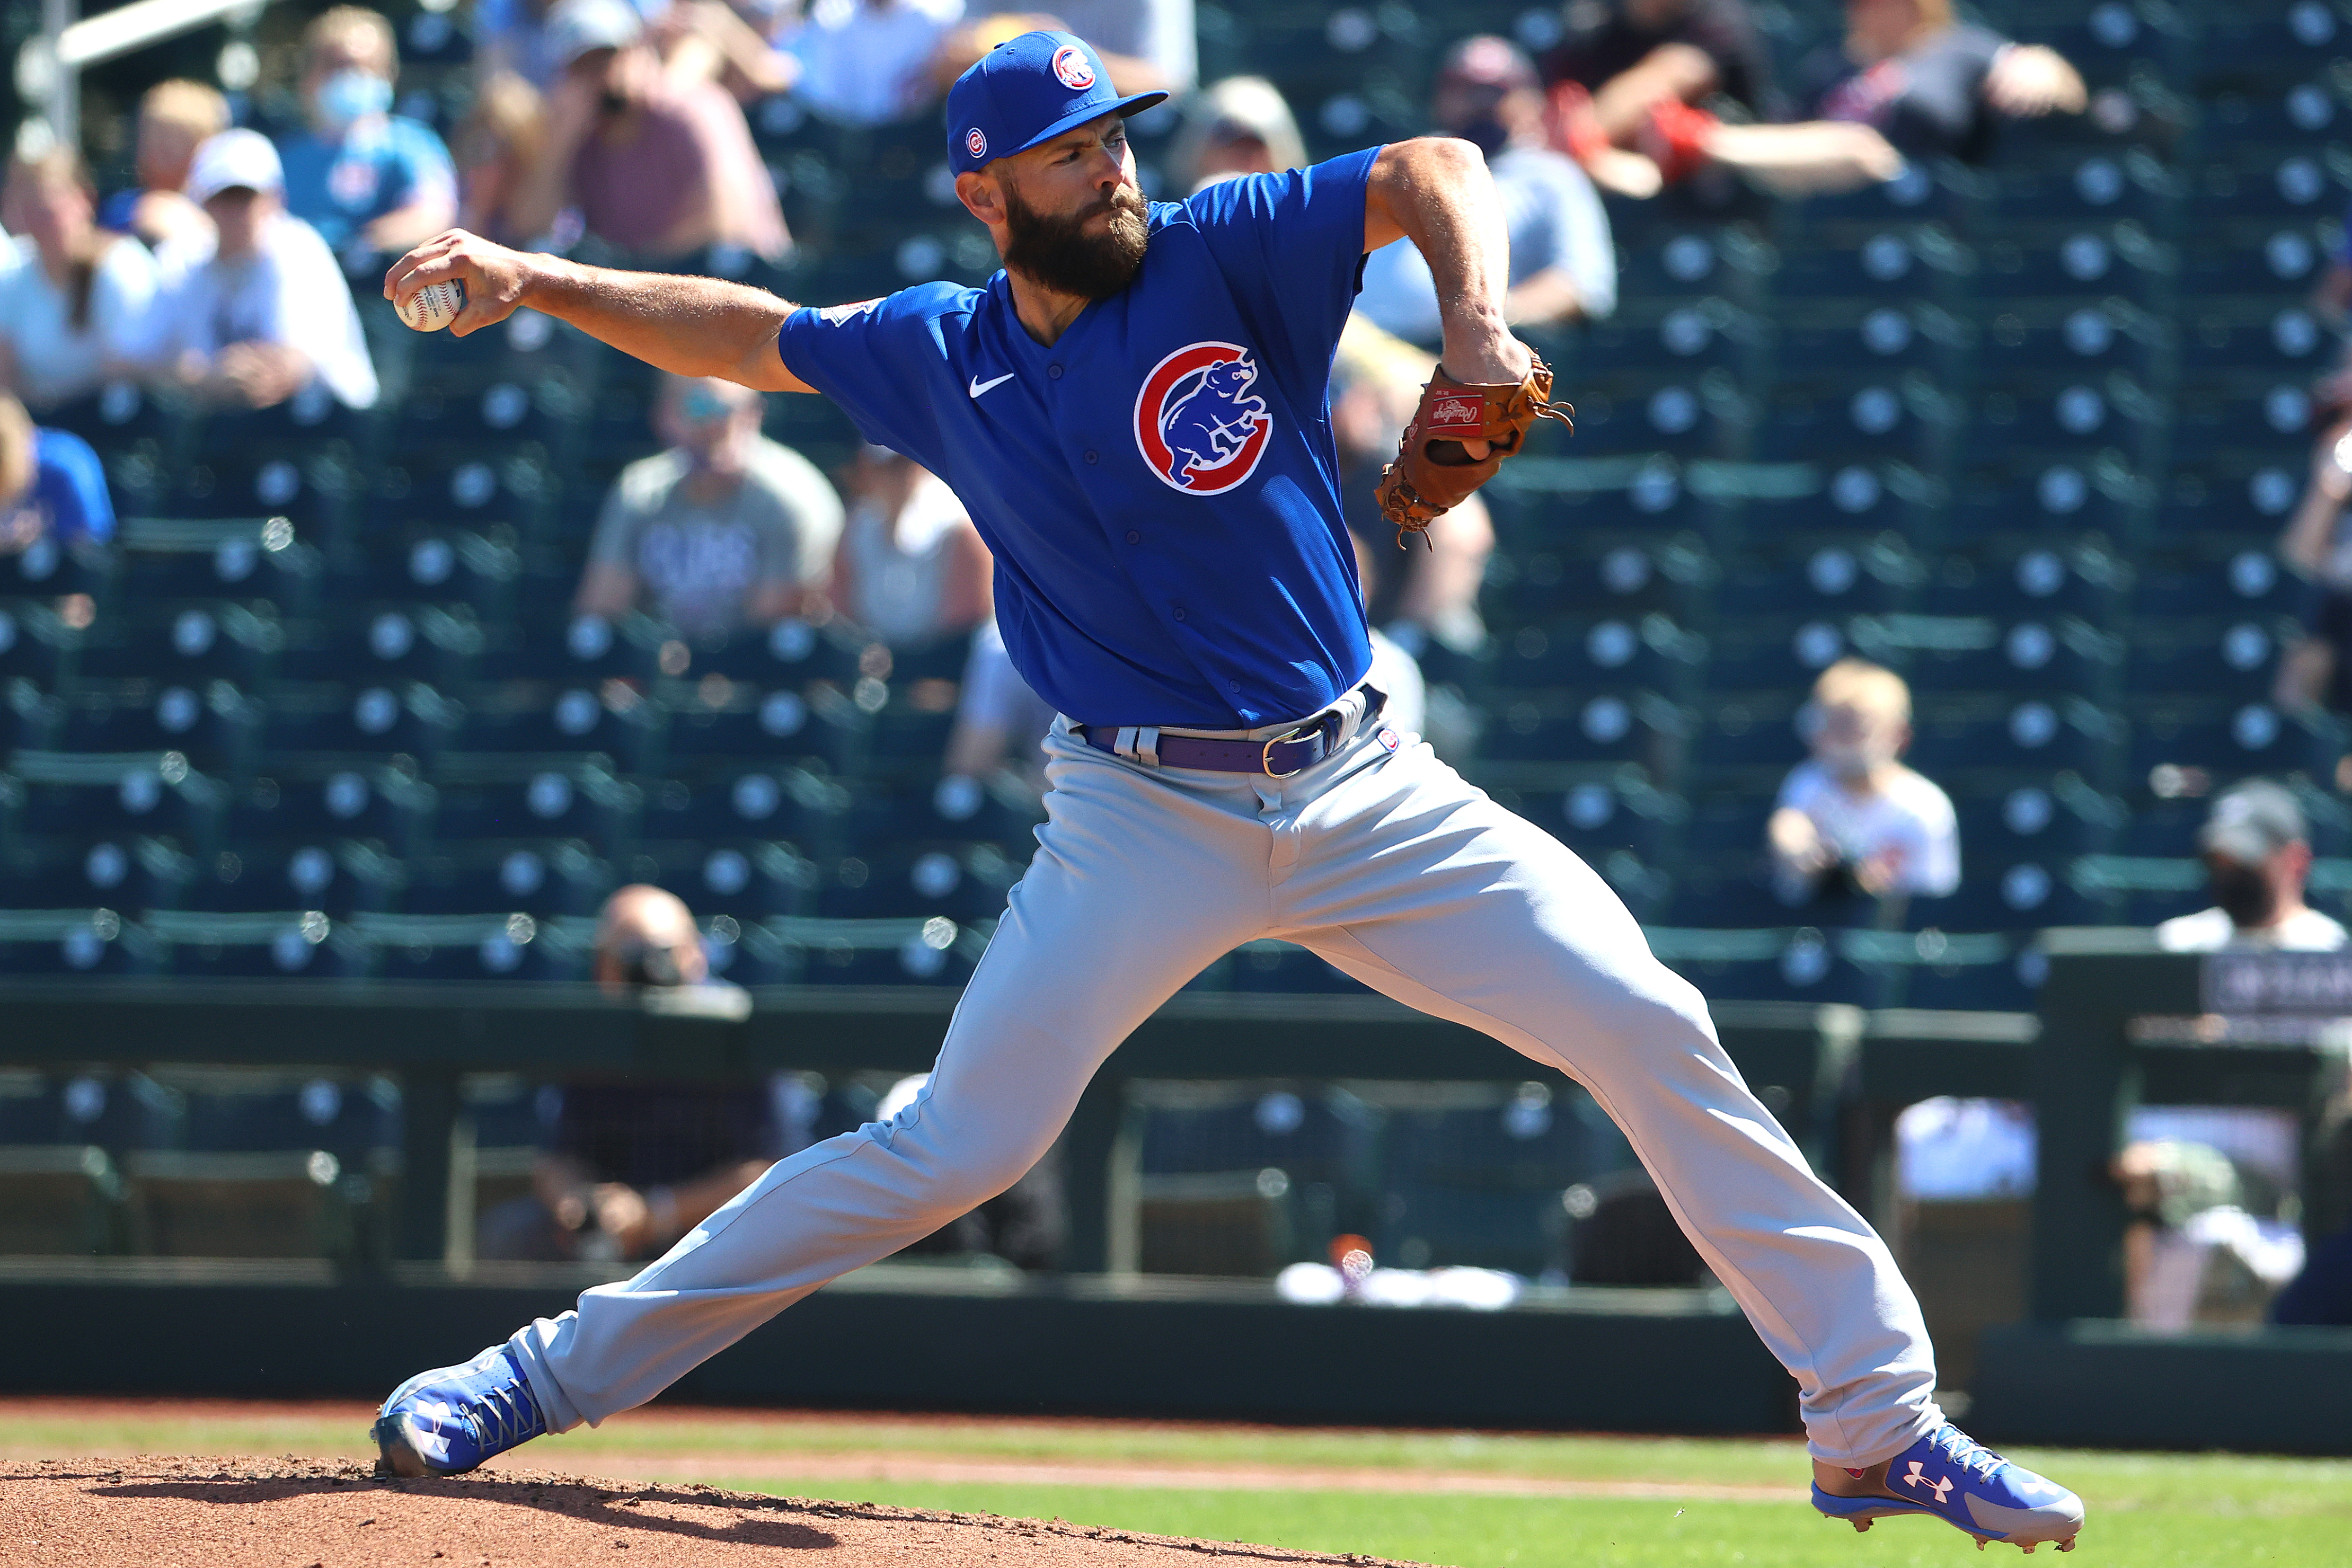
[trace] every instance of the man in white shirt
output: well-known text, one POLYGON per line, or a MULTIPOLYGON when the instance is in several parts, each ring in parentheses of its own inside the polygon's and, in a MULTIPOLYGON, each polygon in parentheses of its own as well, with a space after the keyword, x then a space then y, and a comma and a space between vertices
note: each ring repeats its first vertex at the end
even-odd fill
POLYGON ((2158 946, 2170 952, 2200 952, 2255 948, 2294 951, 2335 951, 2347 946, 2347 931, 2339 922, 2305 904, 2304 893, 2313 857, 2303 811, 2291 792, 2275 782, 2258 779, 2240 783, 2217 796, 2199 839, 2215 904, 2207 909, 2163 922, 2154 931, 2158 946))
MULTIPOLYGON (((1505 299, 1506 319, 1516 325, 1550 326, 1610 316, 1616 304, 1615 256, 1608 218, 1591 182, 1579 163, 1546 145, 1544 101, 1534 66, 1516 46, 1496 36, 1477 36, 1463 41, 1445 58, 1432 87, 1431 119, 1435 130, 1471 141, 1485 153, 1506 214, 1509 241, 1509 288, 1505 299)), ((1436 288, 1426 262, 1410 240, 1399 240, 1369 255, 1356 309, 1391 334, 1425 345, 1435 345, 1442 334, 1436 288)))
POLYGON ((1892 671, 1850 657, 1830 666, 1817 681, 1805 720, 1811 757, 1789 774, 1767 829, 1777 886, 1784 902, 1793 904, 1855 891, 1872 896, 1944 896, 1956 890, 1960 875, 1956 815, 1946 792, 1898 759, 1911 738, 1908 685, 1892 671))
POLYGON ((883 124, 912 118, 936 99, 941 85, 933 78, 933 59, 945 38, 963 15, 963 0, 814 0, 802 26, 787 45, 803 65, 797 96, 822 118, 845 126, 883 124))
POLYGON ((275 147, 257 131, 233 128, 207 140, 195 152, 186 193, 210 214, 217 234, 184 236, 167 243, 157 263, 163 280, 141 354, 203 398, 232 406, 264 408, 280 403, 317 382, 348 408, 372 408, 379 388, 352 298, 336 258, 314 228, 283 211, 283 171, 275 147))

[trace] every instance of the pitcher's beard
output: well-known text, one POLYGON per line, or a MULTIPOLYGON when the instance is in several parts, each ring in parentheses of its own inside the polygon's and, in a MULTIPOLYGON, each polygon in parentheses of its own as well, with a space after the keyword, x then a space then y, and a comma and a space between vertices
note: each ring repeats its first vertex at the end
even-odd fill
POLYGON ((1047 217, 1035 212, 1008 183, 1003 192, 1009 239, 1003 258, 1005 267, 1054 291, 1098 301, 1120 292, 1132 281, 1143 260, 1149 235, 1147 203, 1133 186, 1121 185, 1108 196, 1076 214, 1047 217), (1102 232, 1087 233, 1086 225, 1097 214, 1107 212, 1109 217, 1102 232))

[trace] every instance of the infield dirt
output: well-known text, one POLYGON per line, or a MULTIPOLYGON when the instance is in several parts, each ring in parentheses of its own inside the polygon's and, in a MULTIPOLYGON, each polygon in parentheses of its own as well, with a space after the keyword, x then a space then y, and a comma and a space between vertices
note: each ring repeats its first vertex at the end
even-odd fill
POLYGON ((703 1485, 620 1482, 518 1469, 431 1480, 380 1479, 363 1464, 286 1458, 0 1460, 0 1563, 21 1568, 1195 1568, 1209 1557, 1241 1564, 1333 1564, 1391 1568, 1386 1560, 1177 1539, 1062 1523, 731 1492, 703 1485))

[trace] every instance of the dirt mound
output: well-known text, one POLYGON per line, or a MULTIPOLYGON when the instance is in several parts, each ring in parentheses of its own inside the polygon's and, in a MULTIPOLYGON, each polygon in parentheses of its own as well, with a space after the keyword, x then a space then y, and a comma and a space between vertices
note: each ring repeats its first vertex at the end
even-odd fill
POLYGON ((83 1568, 91 1563, 142 1564, 142 1568, 724 1568, 796 1563, 807 1568, 974 1568, 1042 1564, 1055 1568, 1192 1568, 1208 1556, 1245 1563, 1373 1565, 1379 1560, 1168 1538, 1061 1523, 764 1496, 696 1485, 633 1484, 517 1469, 434 1480, 379 1479, 363 1465, 289 1458, 140 1458, 0 1462, 0 1561, 27 1568, 83 1568))

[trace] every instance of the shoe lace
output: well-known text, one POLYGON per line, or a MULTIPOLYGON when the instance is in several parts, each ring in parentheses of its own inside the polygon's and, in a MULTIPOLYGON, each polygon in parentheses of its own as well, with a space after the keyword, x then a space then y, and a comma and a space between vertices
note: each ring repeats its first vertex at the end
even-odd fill
POLYGON ((1979 1444, 1957 1427, 1948 1423, 1933 1440, 1936 1446, 1945 1451, 1955 1465, 1971 1472, 1982 1479, 1990 1480, 1995 1472, 2007 1463, 2002 1457, 1979 1444))
POLYGON ((544 1429, 544 1419, 525 1385, 519 1380, 511 1385, 488 1389, 469 1404, 467 1413, 477 1444, 485 1454, 497 1453, 536 1436, 544 1429))

